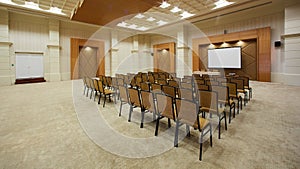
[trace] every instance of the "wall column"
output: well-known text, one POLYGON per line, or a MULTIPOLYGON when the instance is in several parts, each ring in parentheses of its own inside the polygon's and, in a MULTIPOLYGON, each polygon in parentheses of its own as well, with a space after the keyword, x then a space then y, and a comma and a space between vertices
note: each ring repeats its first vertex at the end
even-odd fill
POLYGON ((45 79, 48 81, 59 81, 61 80, 60 69, 60 55, 59 36, 59 21, 50 19, 49 22, 49 44, 47 45, 48 49, 48 57, 45 62, 46 62, 46 65, 49 65, 48 70, 46 68, 45 73, 45 79))
POLYGON ((12 44, 13 43, 9 42, 9 20, 8 11, 6 10, 2 10, 1 8, 0 13, 0 86, 4 86, 13 84, 15 81, 14 75, 11 74, 10 51, 10 47, 12 44))
POLYGON ((118 31, 112 31, 111 34, 111 40, 110 53, 111 57, 110 62, 111 60, 111 66, 110 66, 111 68, 110 73, 111 71, 111 76, 115 76, 118 66, 119 66, 118 51, 119 50, 117 46, 118 42, 118 31))
POLYGON ((189 55, 188 57, 189 52, 188 41, 187 30, 185 26, 186 25, 180 25, 179 32, 178 30, 177 37, 177 44, 176 63, 176 72, 178 77, 183 77, 184 75, 188 75, 192 73, 192 68, 190 67, 189 60, 189 55))
POLYGON ((300 50, 299 45, 300 47, 300 4, 299 2, 296 4, 294 4, 285 8, 285 35, 283 36, 284 40, 284 44, 285 70, 285 78, 284 83, 290 85, 295 85, 300 86, 300 50))

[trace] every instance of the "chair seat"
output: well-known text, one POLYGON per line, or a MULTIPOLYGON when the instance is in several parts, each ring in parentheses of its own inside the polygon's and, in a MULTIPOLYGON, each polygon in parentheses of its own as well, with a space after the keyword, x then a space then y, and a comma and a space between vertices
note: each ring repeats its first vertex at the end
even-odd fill
POLYGON ((217 110, 209 108, 210 107, 201 107, 200 110, 201 111, 212 113, 216 113, 217 111, 217 110))
POLYGON ((104 92, 104 94, 108 94, 106 95, 110 94, 114 94, 115 92, 114 91, 109 89, 105 89, 104 92))
POLYGON ((241 93, 245 93, 246 91, 241 89, 237 89, 238 92, 241 93))

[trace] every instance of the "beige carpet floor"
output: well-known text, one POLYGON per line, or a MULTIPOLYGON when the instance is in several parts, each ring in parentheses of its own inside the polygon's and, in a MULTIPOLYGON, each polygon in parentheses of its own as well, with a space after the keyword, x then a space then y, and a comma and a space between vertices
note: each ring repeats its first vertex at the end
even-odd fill
MULTIPOLYGON (((152 115, 146 115, 146 122, 143 129, 139 128, 139 113, 134 112, 132 122, 127 122, 128 112, 128 106, 124 106, 122 116, 118 118, 119 103, 108 102, 104 108, 97 103, 82 95, 83 90, 69 81, 59 82, 19 85, 0 87, 0 168, 116 168, 222 168, 226 169, 243 168, 261 169, 266 168, 274 169, 293 168, 300 168, 300 87, 282 85, 273 83, 251 82, 253 89, 253 99, 228 126, 228 131, 222 130, 222 138, 218 140, 217 129, 213 135, 213 147, 206 141, 204 145, 202 162, 198 161, 199 154, 198 133, 194 130, 191 137, 186 137, 181 140, 178 148, 173 148, 174 130, 174 121, 171 128, 167 130, 167 120, 162 120, 158 137, 154 137, 155 123, 150 122, 152 115), (101 125, 89 121, 95 119, 101 119, 103 124, 113 133, 103 129, 101 125), (98 108, 96 112, 90 112, 86 106, 98 108), (115 133, 123 138, 119 139, 113 135, 115 133), (82 113, 86 109, 86 115, 82 113), (85 128, 87 124, 91 128, 85 128), (121 139, 126 138, 126 142, 121 139)), ((180 133, 184 133, 184 126, 180 133)))

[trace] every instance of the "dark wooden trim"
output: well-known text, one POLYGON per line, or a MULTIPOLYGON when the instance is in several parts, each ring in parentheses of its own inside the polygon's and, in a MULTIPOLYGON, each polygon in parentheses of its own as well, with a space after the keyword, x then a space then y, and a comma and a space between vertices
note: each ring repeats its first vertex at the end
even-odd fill
POLYGON ((19 84, 34 83, 38 83, 45 82, 47 81, 43 78, 45 77, 41 77, 37 78, 31 78, 17 79, 16 80, 15 84, 19 84))

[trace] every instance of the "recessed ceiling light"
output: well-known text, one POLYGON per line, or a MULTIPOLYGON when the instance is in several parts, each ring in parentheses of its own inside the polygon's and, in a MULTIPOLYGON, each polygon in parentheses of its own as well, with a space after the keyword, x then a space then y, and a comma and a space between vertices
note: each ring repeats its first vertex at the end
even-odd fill
POLYGON ((138 28, 137 29, 141 31, 145 31, 149 29, 149 28, 143 26, 138 28))
POLYGON ((191 13, 190 13, 186 11, 185 11, 179 15, 183 16, 182 17, 181 19, 189 18, 190 17, 196 15, 191 13))
POLYGON ((181 9, 176 6, 171 10, 170 9, 171 12, 176 13, 181 11, 181 9))
POLYGON ((157 20, 155 18, 151 17, 150 17, 146 20, 151 22, 157 20))
POLYGON ((235 2, 229 2, 226 0, 219 0, 213 4, 217 5, 212 9, 216 9, 221 8, 232 4, 235 2))
POLYGON ((138 13, 135 17, 140 19, 145 17, 145 16, 139 13, 139 15, 138 13))
POLYGON ((133 24, 131 25, 129 25, 128 28, 135 29, 137 28, 137 25, 133 24))
POLYGON ((122 27, 127 27, 127 23, 123 21, 123 22, 118 23, 117 26, 122 27))
POLYGON ((161 20, 157 22, 156 22, 159 26, 167 24, 167 22, 161 20))
POLYGON ((39 10, 40 9, 38 4, 37 3, 25 1, 25 7, 33 9, 38 9, 39 10))
POLYGON ((170 6, 170 4, 165 1, 163 1, 161 5, 158 7, 165 8, 166 8, 170 6))

